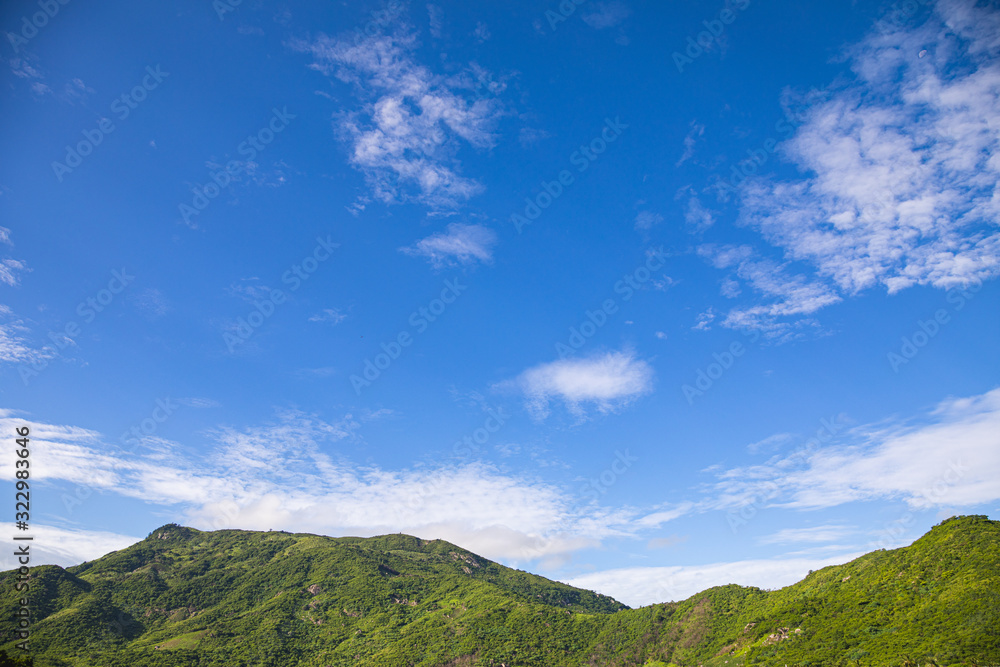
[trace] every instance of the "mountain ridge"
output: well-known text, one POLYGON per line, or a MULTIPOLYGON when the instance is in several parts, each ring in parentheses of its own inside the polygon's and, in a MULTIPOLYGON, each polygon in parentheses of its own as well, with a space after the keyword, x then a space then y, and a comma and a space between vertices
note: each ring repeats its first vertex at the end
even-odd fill
MULTIPOLYGON (((443 540, 427 540, 403 534, 336 538, 300 533, 227 530, 207 532, 174 524, 162 525, 137 544, 74 567, 42 566, 33 568, 29 598, 33 616, 31 647, 37 664, 65 667, 264 665, 330 666, 335 665, 648 665, 854 664, 895 665, 910 657, 943 665, 1000 664, 1000 523, 981 515, 946 519, 906 548, 873 551, 848 563, 819 569, 795 584, 775 591, 731 585, 710 588, 682 601, 630 609, 612 598, 506 567, 443 540)), ((0 573, 0 631, 5 639, 0 647, 13 654, 14 571, 0 573)))

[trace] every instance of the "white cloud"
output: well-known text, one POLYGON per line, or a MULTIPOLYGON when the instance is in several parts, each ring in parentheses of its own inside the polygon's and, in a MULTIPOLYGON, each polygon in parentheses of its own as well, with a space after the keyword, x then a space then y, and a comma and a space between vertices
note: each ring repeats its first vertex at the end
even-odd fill
POLYGON ((593 28, 599 30, 613 27, 622 22, 630 16, 632 12, 626 5, 620 2, 597 2, 592 11, 587 12, 582 15, 583 21, 593 28))
POLYGON ((690 123, 691 128, 683 141, 685 149, 679 160, 674 164, 677 168, 693 156, 696 143, 698 138, 704 134, 705 126, 694 121, 690 123))
POLYGON ((181 405, 198 409, 213 408, 220 407, 220 403, 214 399, 197 397, 187 397, 176 399, 174 400, 181 405))
POLYGON ((567 359, 541 364, 525 371, 518 377, 518 382, 527 400, 527 408, 534 418, 542 419, 549 414, 549 402, 553 399, 561 399, 572 414, 579 416, 584 415, 583 404, 592 403, 602 412, 611 411, 652 390, 653 370, 647 362, 635 358, 631 352, 611 352, 583 359, 567 359))
POLYGON ((0 362, 19 363, 28 363, 52 358, 54 354, 52 350, 46 347, 40 348, 35 348, 23 337, 30 331, 22 320, 18 318, 8 306, 0 304, 0 362))
POLYGON ((801 274, 789 275, 789 263, 778 263, 769 259, 759 257, 752 247, 745 245, 740 246, 705 244, 698 248, 698 254, 707 258, 719 269, 733 269, 737 275, 765 297, 778 300, 765 304, 732 309, 722 323, 726 327, 761 330, 771 337, 786 336, 792 328, 803 323, 802 316, 811 314, 822 308, 840 302, 841 298, 832 288, 820 282, 813 281, 801 274))
MULTIPOLYGON (((366 103, 360 110, 337 116, 336 125, 351 146, 350 163, 364 173, 377 198, 385 202, 416 200, 435 208, 451 208, 477 194, 484 188, 477 181, 459 175, 455 153, 464 143, 479 150, 494 146, 493 128, 500 113, 499 103, 491 95, 502 90, 502 84, 477 92, 471 77, 455 76, 447 78, 435 74, 414 59, 417 42, 415 35, 400 30, 390 35, 375 35, 353 43, 322 35, 313 42, 296 44, 297 48, 311 53, 315 59, 312 68, 358 86, 366 103)), ((432 23, 438 12, 434 5, 428 5, 432 23)))
MULTIPOLYGON (((141 540, 142 538, 102 531, 67 529, 34 523, 30 532, 35 539, 31 543, 31 556, 33 565, 51 564, 66 567, 95 559, 108 553, 125 548, 141 540)), ((20 566, 11 548, 0 554, 0 569, 6 570, 15 569, 20 566)))
POLYGON ((479 43, 483 43, 491 38, 491 33, 487 24, 479 21, 476 26, 473 35, 479 43))
MULTIPOLYGON (((20 281, 18 274, 20 272, 30 271, 24 261, 11 258, 5 258, 0 263, 0 282, 4 283, 10 286, 14 287, 19 285, 20 281)), ((8 245, 13 245, 10 239, 10 230, 4 227, 0 227, 0 243, 8 245)))
MULTIPOLYGON (((159 506, 159 514, 171 513, 181 522, 205 530, 228 528, 263 530, 274 528, 334 535, 373 535, 400 532, 452 541, 487 557, 525 562, 540 558, 564 558, 579 548, 599 546, 604 537, 627 534, 632 512, 613 511, 591 502, 583 504, 557 486, 506 474, 485 463, 445 464, 398 470, 353 466, 328 453, 329 443, 353 437, 360 423, 349 415, 335 425, 298 412, 287 412, 270 424, 243 429, 221 428, 211 433, 212 443, 200 447, 196 458, 176 443, 149 437, 138 452, 119 451, 95 431, 40 423, 0 410, 0 428, 28 425, 33 433, 33 458, 40 482, 67 481, 83 489, 113 493, 159 506)), ((95 557, 108 548, 120 548, 119 542, 98 541, 93 549, 83 553, 79 545, 63 548, 65 558, 95 557)), ((0 475, 13 476, 13 462, 0 460, 0 475)), ((364 421, 381 417, 380 413, 363 414, 364 421)))
POLYGON ((773 534, 762 537, 756 541, 760 544, 792 544, 833 542, 856 532, 849 527, 837 525, 823 525, 814 527, 800 528, 789 528, 783 529, 773 534))
POLYGON ((720 294, 727 298, 737 298, 742 292, 739 283, 731 278, 726 278, 721 282, 720 289, 720 294))
POLYGON ((84 102, 87 97, 94 94, 95 90, 87 85, 80 78, 74 78, 69 82, 64 85, 63 100, 69 103, 74 104, 78 102, 84 102))
MULTIPOLYGON (((817 280, 832 284, 840 294, 851 295, 879 286, 891 294, 916 284, 947 288, 1000 275, 1000 200, 996 193, 1000 178, 1000 64, 997 60, 999 17, 992 9, 954 0, 937 2, 934 15, 918 28, 900 29, 884 26, 846 53, 855 78, 828 89, 803 115, 805 121, 780 150, 807 177, 792 181, 749 179, 742 188, 740 220, 784 252, 785 258, 809 264, 816 272, 817 280)), ((835 301, 829 288, 801 295, 790 303, 809 303, 811 311, 835 301)), ((733 323, 775 315, 766 307, 735 314, 733 323)))
POLYGON ((715 220, 715 216, 713 212, 702 205, 698 197, 690 196, 687 207, 685 211, 685 221, 694 231, 703 231, 714 224, 715 220))
POLYGON ((640 211, 635 218, 635 229, 640 230, 649 230, 654 226, 662 222, 664 218, 662 215, 648 211, 640 211))
POLYGON ((695 504, 691 502, 682 502, 680 504, 645 515, 635 521, 635 525, 647 528, 658 528, 664 523, 671 521, 687 514, 695 508, 695 504))
POLYGON ((519 144, 524 148, 529 148, 540 141, 549 137, 551 135, 543 130, 529 127, 524 127, 519 130, 518 137, 519 144))
POLYGON ((770 452, 791 441, 796 437, 791 433, 778 433, 747 445, 747 451, 752 454, 756 454, 762 452, 770 452))
POLYGON ((153 288, 148 288, 140 292, 130 296, 130 301, 147 317, 151 319, 157 319, 167 314, 170 310, 170 306, 160 290, 153 288))
POLYGON ((348 317, 338 309, 324 309, 320 312, 315 314, 308 318, 308 321, 313 322, 327 322, 333 325, 337 325, 348 317))
POLYGON ((260 300, 265 300, 269 298, 272 290, 269 286, 262 284, 258 277, 242 278, 239 283, 232 283, 226 290, 229 295, 237 297, 248 303, 252 304, 260 300))
POLYGON ((709 307, 707 311, 700 313, 697 317, 695 326, 691 327, 695 330, 703 330, 701 331, 709 330, 711 324, 715 319, 716 315, 713 308, 709 307))
POLYGON ((432 4, 427 4, 429 28, 432 37, 439 39, 442 37, 443 15, 443 10, 440 6, 432 4))
POLYGON ((780 507, 803 508, 826 508, 850 502, 900 498, 914 508, 968 507, 1000 499, 1000 416, 1000 388, 981 395, 944 401, 916 425, 897 422, 856 427, 841 437, 849 440, 848 444, 831 445, 810 451, 804 450, 787 457, 773 459, 766 464, 726 470, 719 474, 717 507, 736 502, 765 486, 771 490, 770 505, 780 507))
POLYGON ((850 553, 822 559, 791 558, 767 560, 751 560, 691 566, 639 567, 603 571, 563 580, 571 585, 600 592, 634 607, 670 601, 680 601, 708 588, 728 584, 774 589, 793 584, 805 577, 809 571, 848 562, 863 553, 850 553))
POLYGON ((497 242, 497 235, 491 228, 481 225, 450 223, 445 232, 439 232, 421 240, 412 246, 401 248, 402 252, 414 256, 424 256, 437 268, 451 264, 468 264, 478 261, 488 264, 492 262, 492 251, 497 242))

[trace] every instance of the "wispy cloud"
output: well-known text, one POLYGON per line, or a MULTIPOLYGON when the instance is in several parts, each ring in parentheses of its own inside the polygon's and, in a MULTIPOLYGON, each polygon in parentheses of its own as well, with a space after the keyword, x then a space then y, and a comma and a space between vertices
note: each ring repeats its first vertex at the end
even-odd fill
MULTIPOLYGON (((0 261, 0 282, 1 282, 13 287, 19 285, 20 281, 19 273, 27 271, 30 271, 24 261, 11 258, 6 258, 0 261)), ((13 245, 10 239, 10 230, 4 227, 0 227, 0 243, 7 245, 13 245)))
POLYGON ((148 319, 155 319, 165 316, 170 310, 170 306, 161 291, 155 288, 148 288, 129 297, 132 302, 148 319))
POLYGON ((443 10, 440 6, 432 4, 427 4, 429 32, 436 39, 440 39, 443 35, 442 29, 443 27, 443 10))
POLYGON ((735 274, 766 298, 775 299, 769 303, 747 307, 739 307, 730 311, 722 323, 727 327, 761 330, 771 337, 787 336, 796 326, 802 324, 803 316, 811 314, 824 307, 841 301, 841 297, 829 286, 800 274, 789 274, 789 263, 779 263, 759 256, 751 246, 745 245, 738 246, 705 244, 697 248, 700 255, 709 259, 717 268, 734 270, 735 274))
POLYGON ((613 27, 621 23, 631 15, 631 9, 621 2, 598 2, 593 7, 593 9, 582 14, 582 18, 585 23, 591 27, 599 30, 613 27))
POLYGON ((719 480, 715 488, 718 506, 736 503, 764 484, 777 491, 769 503, 773 506, 804 509, 831 507, 850 502, 886 499, 902 500, 916 508, 972 506, 1000 499, 1000 488, 995 481, 1000 478, 1000 388, 981 395, 944 401, 917 423, 895 422, 856 427, 843 437, 848 443, 826 446, 815 451, 774 458, 765 464, 731 469, 717 473, 719 480))
MULTIPOLYGON (((500 113, 500 107, 491 90, 477 90, 471 77, 437 75, 416 60, 417 36, 399 27, 394 33, 372 36, 354 43, 322 35, 310 43, 297 43, 294 47, 313 54, 312 68, 356 86, 364 103, 360 109, 339 116, 336 125, 351 148, 349 162, 364 173, 377 198, 385 202, 416 200, 435 208, 452 208, 483 190, 479 181, 460 175, 455 153, 464 144, 480 150, 492 147, 495 142, 493 130, 500 113)), ((432 23, 438 12, 436 6, 428 5, 432 23)))
POLYGON ((829 289, 815 289, 817 281, 830 282, 841 295, 852 295, 877 286, 892 294, 915 284, 946 288, 1000 275, 1000 232, 996 228, 1000 204, 995 194, 1000 181, 1000 66, 997 59, 1000 16, 989 7, 949 0, 934 4, 935 14, 918 28, 903 29, 886 26, 846 52, 854 79, 833 86, 803 113, 805 120, 794 136, 782 145, 781 153, 808 177, 787 181, 749 179, 742 190, 740 222, 758 231, 788 258, 812 265, 818 278, 810 282, 812 294, 803 293, 775 307, 736 312, 732 319, 753 325, 782 311, 810 312, 836 301, 829 289))
POLYGON ((792 584, 802 579, 812 570, 848 562, 863 553, 846 553, 841 555, 820 559, 792 558, 749 560, 689 566, 645 567, 619 569, 597 572, 564 580, 568 584, 608 594, 633 607, 671 601, 678 601, 711 587, 729 584, 775 589, 792 584))
POLYGON ((715 319, 716 315, 713 308, 709 307, 708 309, 697 316, 695 325, 691 328, 695 330, 705 331, 710 329, 712 323, 715 319))
POLYGON ((663 216, 656 213, 644 210, 639 212, 636 216, 634 225, 636 229, 642 231, 647 231, 664 220, 663 216))
POLYGON ((322 322, 329 323, 332 325, 336 325, 343 321, 347 318, 347 315, 342 312, 338 309, 331 309, 327 308, 309 317, 307 321, 314 322, 322 322))
POLYGON ((456 223, 448 224, 447 230, 432 235, 419 241, 412 246, 399 249, 406 254, 425 257, 437 268, 452 264, 470 264, 477 261, 489 264, 493 261, 492 251, 497 242, 497 234, 487 226, 456 223))
POLYGON ((703 205, 697 196, 693 195, 689 197, 684 216, 685 222, 693 232, 702 232, 712 226, 715 221, 715 213, 703 205))
POLYGON ((24 321, 17 317, 8 306, 0 304, 0 362, 22 363, 51 358, 53 353, 47 348, 35 348, 24 337, 30 331, 24 321))
MULTIPOLYGON (((111 552, 125 548, 143 538, 102 531, 70 529, 35 523, 31 526, 35 540, 32 544, 31 549, 33 562, 68 566, 95 559, 111 552)), ((18 560, 11 549, 0 554, 0 568, 7 570, 16 569, 19 565, 18 560)))
POLYGON ((676 168, 680 166, 694 155, 694 149, 698 139, 704 134, 705 126, 694 121, 690 122, 690 129, 683 142, 684 146, 684 150, 681 156, 675 164, 676 168))
POLYGON ((787 528, 770 535, 764 536, 757 540, 759 544, 791 544, 832 542, 853 534, 855 530, 849 527, 837 525, 823 525, 814 527, 800 528, 787 528))
POLYGON ((791 433, 777 433, 761 440, 751 443, 747 447, 747 451, 752 454, 764 452, 770 452, 794 440, 795 436, 791 433))
POLYGON ((525 371, 518 377, 518 383, 526 399, 526 406, 535 419, 544 419, 549 413, 550 401, 557 399, 562 401, 570 412, 581 417, 585 415, 585 406, 592 404, 601 412, 613 411, 627 404, 636 398, 651 391, 653 383, 653 368, 646 362, 637 358, 630 352, 610 352, 605 354, 582 359, 567 359, 541 364, 525 371))
POLYGON ((200 409, 220 407, 220 403, 214 399, 198 397, 187 397, 183 398, 175 399, 176 402, 182 405, 189 407, 200 409))
MULTIPOLYGON (((94 430, 40 423, 0 410, 0 428, 30 425, 40 481, 55 483, 61 481, 154 504, 180 521, 203 529, 236 528, 259 530, 274 528, 334 535, 374 535, 400 531, 423 537, 448 539, 489 557, 519 561, 564 556, 580 548, 598 546, 604 537, 627 534, 632 512, 613 511, 593 503, 583 506, 560 487, 531 478, 514 476, 481 462, 390 470, 371 465, 355 466, 331 453, 329 444, 355 437, 361 422, 386 417, 384 410, 331 423, 300 412, 285 412, 268 424, 240 429, 226 427, 212 430, 197 459, 182 445, 155 437, 138 453, 118 450, 94 430), (272 453, 279 449, 284 454, 277 460, 272 453)), ((121 547, 132 538, 100 542, 100 549, 121 547)), ((13 474, 13 461, 0 462, 0 474, 13 474)), ((80 551, 79 542, 68 552, 93 558, 98 553, 80 551)))

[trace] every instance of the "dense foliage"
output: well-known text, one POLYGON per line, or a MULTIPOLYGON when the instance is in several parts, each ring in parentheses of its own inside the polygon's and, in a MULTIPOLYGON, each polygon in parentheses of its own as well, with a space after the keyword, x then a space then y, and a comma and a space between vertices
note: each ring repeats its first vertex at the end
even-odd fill
MULTIPOLYGON (((393 534, 374 538, 334 538, 279 532, 201 531, 169 524, 132 547, 74 567, 33 567, 29 597, 32 614, 30 649, 39 667, 253 667, 371 665, 380 666, 504 666, 587 665, 645 666, 692 665, 733 667, 747 665, 1000 665, 1000 523, 978 515, 944 521, 908 548, 870 553, 848 564, 820 569, 794 585, 772 592, 732 585, 710 589, 679 603, 658 604, 632 610, 607 597, 502 566, 446 542, 393 534)), ((0 647, 13 657, 24 653, 14 647, 15 572, 0 573, 0 647)))

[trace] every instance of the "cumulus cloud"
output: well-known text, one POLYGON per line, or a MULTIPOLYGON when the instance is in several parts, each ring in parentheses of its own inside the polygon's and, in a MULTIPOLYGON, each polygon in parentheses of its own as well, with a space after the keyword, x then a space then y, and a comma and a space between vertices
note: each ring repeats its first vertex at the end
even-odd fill
POLYGON ((611 352, 582 359, 567 359, 541 364, 525 371, 518 377, 518 383, 525 396, 527 408, 535 419, 544 419, 549 413, 549 402, 555 399, 561 400, 570 412, 581 417, 585 414, 584 405, 593 404, 600 412, 610 412, 651 391, 653 382, 653 369, 647 362, 635 358, 631 352, 611 352))
MULTIPOLYGON (((414 34, 399 29, 391 34, 379 34, 352 42, 322 35, 310 43, 296 43, 297 48, 314 56, 312 68, 356 86, 363 101, 361 109, 339 115, 335 123, 343 139, 350 144, 350 163, 364 174, 377 198, 385 202, 418 201, 435 208, 451 208, 482 191, 479 181, 460 175, 456 152, 464 145, 485 150, 495 144, 493 129, 500 112, 499 104, 493 94, 502 90, 502 84, 478 88, 470 76, 440 77, 415 59, 417 40, 414 34)), ((432 27, 438 9, 429 4, 432 27)))
POLYGON ((489 264, 492 260, 492 251, 497 242, 497 234, 487 226, 456 223, 450 223, 445 232, 439 232, 419 241, 412 246, 399 249, 408 255, 425 257, 436 268, 452 264, 470 264, 477 261, 489 264))

